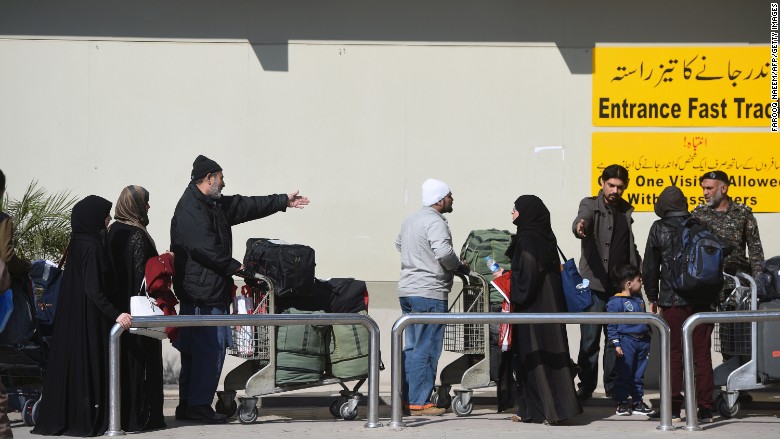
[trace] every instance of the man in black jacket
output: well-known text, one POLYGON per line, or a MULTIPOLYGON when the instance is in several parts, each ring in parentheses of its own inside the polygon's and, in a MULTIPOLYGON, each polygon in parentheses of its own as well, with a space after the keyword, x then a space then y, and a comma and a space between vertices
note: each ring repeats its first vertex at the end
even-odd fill
MULTIPOLYGON (((222 168, 214 161, 200 154, 194 161, 190 183, 177 204, 171 223, 171 250, 175 255, 174 289, 181 303, 180 315, 228 315, 233 283, 232 276, 244 266, 232 256, 232 239, 231 226, 271 215, 285 210, 289 207, 302 208, 309 203, 308 198, 299 196, 297 192, 264 196, 222 196, 221 192, 225 186, 222 168)), ((176 419, 196 420, 211 423, 221 423, 227 421, 224 415, 215 413, 211 406, 222 370, 226 348, 231 336, 229 327, 183 327, 174 345, 181 353, 181 370, 179 380, 179 405, 176 410, 176 419)))
MULTIPOLYGON (((680 240, 679 231, 684 220, 690 218, 687 201, 681 190, 675 186, 669 186, 662 191, 654 207, 654 211, 660 219, 655 221, 650 229, 646 246, 642 271, 645 290, 652 313, 660 313, 670 328, 670 335, 672 410, 673 420, 680 420, 680 414, 683 403, 682 389, 683 381, 682 328, 687 318, 696 313, 713 310, 719 288, 715 288, 711 294, 702 294, 681 296, 671 285, 670 264, 674 259, 681 244, 675 241, 680 240)), ((711 322, 696 326, 692 336, 694 356, 696 390, 698 406, 697 416, 700 422, 711 422, 713 405, 712 395, 714 386, 711 353, 711 337, 714 326, 711 322)), ((660 412, 656 411, 650 418, 659 418, 660 412)))

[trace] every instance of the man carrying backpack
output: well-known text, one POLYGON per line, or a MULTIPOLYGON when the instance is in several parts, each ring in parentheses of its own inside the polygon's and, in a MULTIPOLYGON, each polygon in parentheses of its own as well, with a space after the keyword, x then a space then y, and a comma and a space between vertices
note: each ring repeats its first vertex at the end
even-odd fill
MULTIPOLYGON (((678 269, 674 267, 677 256, 684 252, 682 240, 683 229, 688 227, 688 232, 699 230, 699 236, 711 236, 688 212, 687 201, 681 190, 675 186, 669 186, 662 191, 653 209, 660 219, 655 221, 650 229, 646 246, 643 265, 643 281, 651 312, 661 314, 670 327, 670 334, 672 410, 672 421, 681 421, 680 414, 683 403, 682 389, 683 379, 682 328, 684 321, 693 314, 712 310, 721 287, 720 282, 685 292, 672 286, 679 283, 678 269)), ((693 347, 699 422, 711 422, 713 403, 713 377, 711 353, 711 335, 715 326, 711 323, 698 325, 693 332, 693 347)), ((661 412, 655 412, 649 416, 658 420, 661 412)), ((712 253, 715 254, 721 248, 716 245, 712 253)), ((721 261, 715 271, 720 271, 721 261)))
MULTIPOLYGON (((222 190, 225 186, 222 168, 214 161, 200 154, 194 161, 190 182, 176 206, 171 223, 171 250, 176 255, 175 262, 174 289, 181 302, 180 315, 228 315, 233 283, 232 276, 244 266, 232 257, 232 239, 231 226, 284 211, 289 207, 302 208, 309 203, 308 198, 299 196, 297 192, 264 196, 222 196, 222 190)), ((181 370, 179 380, 179 404, 176 410, 176 420, 191 420, 209 423, 225 423, 226 416, 216 413, 211 406, 221 373, 230 334, 230 327, 207 327, 182 327, 174 345, 181 353, 181 370)))

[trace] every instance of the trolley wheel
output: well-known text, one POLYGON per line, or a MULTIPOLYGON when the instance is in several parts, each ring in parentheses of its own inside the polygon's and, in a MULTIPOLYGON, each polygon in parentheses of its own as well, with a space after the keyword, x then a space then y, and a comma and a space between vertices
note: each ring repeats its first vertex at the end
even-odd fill
POLYGON ((336 418, 341 418, 340 410, 341 408, 342 402, 338 399, 337 399, 333 401, 332 402, 329 407, 329 410, 332 416, 336 418))
POLYGON ((466 416, 472 413, 473 407, 473 403, 469 402, 470 403, 464 406, 460 395, 456 395, 452 400, 452 409, 454 413, 458 416, 466 416))
POLYGON ((41 400, 39 399, 37 400, 36 400, 32 407, 32 413, 31 411, 33 425, 36 425, 39 417, 40 404, 41 400))
POLYGON ((240 423, 245 424, 249 424, 255 422, 258 416, 258 410, 256 406, 250 411, 248 412, 245 410, 243 405, 239 405, 237 411, 237 416, 240 423))
POLYGON ((726 399, 722 395, 717 398, 715 403, 720 414, 726 419, 730 419, 738 413, 740 409, 740 404, 738 400, 735 404, 730 408, 726 399))
POLYGON ((346 402, 341 405, 340 410, 340 416, 345 420, 353 420, 357 418, 358 412, 356 407, 354 410, 350 410, 348 402, 346 402))
POLYGON ((33 414, 33 408, 36 401, 32 399, 27 399, 23 404, 21 412, 23 421, 26 426, 34 426, 33 414))
POLYGON ((235 416, 237 409, 238 405, 235 400, 231 400, 227 406, 222 399, 218 399, 216 403, 215 410, 216 412, 224 415, 229 418, 235 416))

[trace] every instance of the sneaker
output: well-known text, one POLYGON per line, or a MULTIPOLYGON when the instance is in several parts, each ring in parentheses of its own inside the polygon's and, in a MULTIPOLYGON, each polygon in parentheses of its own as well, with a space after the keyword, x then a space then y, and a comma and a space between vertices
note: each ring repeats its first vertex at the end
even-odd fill
POLYGON ((631 410, 633 415, 648 415, 653 414, 654 410, 646 405, 643 401, 638 401, 633 404, 631 410))
POLYGON ((427 403, 422 406, 410 406, 409 411, 411 416, 440 416, 447 412, 445 408, 436 407, 433 403, 427 403))
POLYGON ((619 416, 630 416, 631 414, 631 410, 630 410, 628 402, 624 401, 619 403, 616 410, 616 414, 619 416))
MULTIPOLYGON (((648 419, 657 420, 659 420, 661 415, 660 416, 660 411, 653 411, 652 413, 648 414, 648 419)), ((682 418, 680 413, 678 412, 673 412, 671 421, 674 422, 682 422, 682 418)))
POLYGON ((713 417, 712 410, 708 408, 702 408, 704 407, 700 408, 699 408, 697 412, 697 416, 699 423, 709 423, 713 422, 713 417))

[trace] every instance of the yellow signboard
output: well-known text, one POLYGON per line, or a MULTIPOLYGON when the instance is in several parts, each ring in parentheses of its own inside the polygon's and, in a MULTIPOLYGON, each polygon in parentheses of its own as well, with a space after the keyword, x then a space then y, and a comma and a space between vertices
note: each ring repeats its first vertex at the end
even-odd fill
POLYGON ((707 171, 719 170, 726 172, 730 179, 729 194, 734 201, 750 206, 754 212, 780 212, 780 153, 777 147, 777 134, 753 132, 733 133, 720 132, 702 133, 666 132, 662 133, 616 132, 592 133, 592 171, 593 179, 592 194, 596 195, 600 188, 597 181, 604 168, 612 164, 619 164, 628 169, 630 182, 623 197, 639 211, 652 212, 658 196, 664 187, 671 185, 680 187, 692 208, 704 201, 698 178, 707 171))
POLYGON ((701 47, 596 47, 593 53, 593 126, 647 126, 664 127, 687 126, 755 127, 770 127, 772 119, 771 68, 771 51, 769 46, 701 47))

